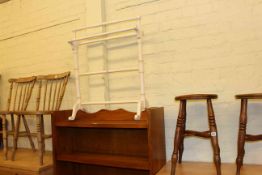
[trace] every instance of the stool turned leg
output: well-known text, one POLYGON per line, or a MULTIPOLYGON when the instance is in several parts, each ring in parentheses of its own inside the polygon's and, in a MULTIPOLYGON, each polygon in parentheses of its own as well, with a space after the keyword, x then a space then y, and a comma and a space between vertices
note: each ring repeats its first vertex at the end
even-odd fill
POLYGON ((186 106, 186 101, 180 101, 180 107, 178 116, 177 121, 176 130, 174 140, 174 148, 172 157, 171 174, 171 175, 175 175, 176 167, 178 156, 178 150, 180 147, 181 140, 182 136, 182 132, 183 128, 182 129, 184 122, 184 117, 183 113, 184 109, 186 106))
POLYGON ((182 158, 184 150, 184 135, 186 127, 186 100, 184 103, 183 111, 182 109, 183 121, 182 129, 181 134, 182 132, 181 136, 181 140, 179 150, 179 164, 183 163, 182 162, 182 158))
POLYGON ((214 162, 216 167, 217 175, 221 175, 221 163, 220 154, 220 150, 218 142, 217 129, 216 125, 214 112, 211 99, 207 99, 208 114, 209 122, 209 126, 211 134, 211 140, 214 156, 214 162))
POLYGON ((236 161, 237 166, 237 170, 236 174, 239 175, 240 175, 240 171, 241 167, 243 164, 243 160, 245 152, 244 148, 245 142, 246 131, 247 119, 247 104, 248 100, 246 99, 242 99, 241 102, 241 107, 240 116, 239 125, 238 142, 238 153, 236 161))

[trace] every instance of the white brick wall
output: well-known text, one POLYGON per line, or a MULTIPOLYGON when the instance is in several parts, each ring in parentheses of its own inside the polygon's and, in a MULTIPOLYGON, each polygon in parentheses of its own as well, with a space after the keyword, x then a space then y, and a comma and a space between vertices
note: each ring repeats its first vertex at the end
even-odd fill
MULTIPOLYGON (((18 0, 13 0, 0 6, 0 19, 1 23, 0 36, 0 58, 1 62, 0 67, 0 71, 2 75, 1 82, 1 109, 5 109, 8 89, 9 88, 8 79, 12 77, 19 77, 43 74, 56 73, 67 71, 72 71, 73 65, 71 48, 67 42, 72 39, 72 30, 85 24, 86 18, 86 1, 82 0, 68 1, 66 2, 59 0, 54 1, 50 0, 43 1, 35 0, 22 1, 18 0)), ((73 80, 70 79, 62 106, 63 109, 72 107, 72 103, 74 100, 74 87, 73 80)), ((20 138, 19 143, 20 146, 28 146, 28 141, 20 138)), ((33 110, 35 106, 34 103, 36 97, 32 97, 31 105, 28 107, 33 110)), ((47 121, 47 132, 50 132, 50 120, 47 121)), ((46 147, 51 150, 51 143, 50 138, 46 147)), ((32 118, 28 123, 33 124, 34 123, 32 118)))
MULTIPOLYGON (((106 15, 108 20, 121 19, 141 15, 144 34, 144 46, 146 95, 150 106, 165 106, 167 160, 170 159, 173 146, 173 139, 178 107, 178 103, 173 100, 175 96, 190 93, 215 93, 219 94, 219 99, 214 101, 214 107, 217 121, 222 160, 224 162, 234 162, 236 155, 236 147, 240 102, 234 99, 234 95, 240 93, 261 92, 262 84, 261 58, 262 54, 262 6, 260 0, 222 0, 218 1, 212 0, 111 0, 106 2, 107 11, 106 15)), ((29 0, 25 1, 13 0, 8 3, 0 5, 0 71, 2 75, 1 84, 1 108, 5 106, 7 82, 8 78, 12 77, 61 72, 73 69, 73 65, 71 49, 67 42, 72 37, 71 30, 80 26, 97 22, 102 19, 93 14, 100 12, 98 1, 89 0, 64 1, 60 0, 29 0), (25 35, 2 41, 5 38, 17 35, 29 32, 25 35), (75 21, 63 24, 61 23, 75 19, 75 21), (42 30, 29 33, 42 28, 47 28, 42 30)), ((212 150, 209 142, 193 138, 186 139, 184 159, 198 161, 212 161, 212 150)), ((203 103, 190 104, 188 110, 188 128, 203 130, 207 128, 206 110, 203 103)), ((255 102, 250 105, 249 118, 250 116, 248 131, 261 134, 262 120, 257 114, 262 113, 261 104, 255 102)), ((245 162, 252 163, 262 163, 261 153, 262 147, 261 143, 246 144, 246 151, 245 162)), ((68 85, 66 94, 63 104, 63 108, 71 108, 74 101, 74 86, 72 78, 68 85)), ((113 97, 122 98, 130 95, 121 86, 127 82, 120 82, 113 78, 113 87, 118 93, 113 93, 113 97)), ((119 52, 119 57, 126 56, 126 52, 119 52)), ((18 143, 22 146, 28 145, 22 140, 18 143)), ((115 60, 111 66, 120 66, 115 60)), ((110 56, 118 54, 112 52, 110 56)))
MULTIPOLYGON (((262 87, 262 72, 260 69, 262 63, 261 54, 262 49, 260 46, 262 41, 261 34, 261 10, 262 6, 259 0, 246 1, 242 0, 238 1, 190 0, 112 0, 107 2, 107 16, 108 20, 124 17, 136 16, 141 15, 143 27, 145 35, 144 42, 145 66, 146 93, 150 106, 165 106, 166 134, 167 158, 170 159, 173 146, 173 139, 178 107, 179 104, 173 100, 175 96, 190 93, 218 93, 219 99, 214 101, 214 107, 217 121, 221 151, 222 161, 227 162, 234 162, 236 157, 236 145, 240 102, 234 99, 234 95, 239 93, 260 92, 262 87)), ((184 160, 207 161, 212 161, 212 151, 209 142, 192 138, 186 140, 186 147, 184 155, 184 160)), ((207 127, 206 109, 204 107, 205 102, 204 103, 190 104, 188 110, 188 127, 203 130, 207 127)), ((256 133, 260 133, 262 124, 259 116, 255 117, 261 110, 261 104, 257 103, 254 106, 250 105, 250 126, 248 130, 256 133)), ((262 149, 261 143, 247 144, 245 162, 254 163, 262 163, 262 157, 258 156, 262 149)))

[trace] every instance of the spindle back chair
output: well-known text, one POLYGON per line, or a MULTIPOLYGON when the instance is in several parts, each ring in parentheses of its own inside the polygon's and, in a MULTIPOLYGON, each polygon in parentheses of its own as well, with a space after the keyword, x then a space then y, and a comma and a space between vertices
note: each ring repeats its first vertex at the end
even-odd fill
MULTIPOLYGON (((44 116, 49 115, 49 116, 55 111, 59 110, 63 99, 66 87, 70 74, 70 72, 64 72, 66 73, 57 74, 43 75, 37 76, 38 85, 38 89, 36 101, 36 110, 34 111, 28 111, 20 113, 15 113, 19 116, 20 115, 36 116, 36 133, 32 133, 31 135, 37 137, 38 144, 39 158, 40 165, 43 165, 43 155, 45 151, 45 139, 51 138, 53 136, 50 134, 45 134, 44 117, 44 116)), ((15 157, 15 149, 13 152, 13 160, 15 157)))
MULTIPOLYGON (((36 76, 32 76, 30 77, 9 79, 10 86, 9 88, 9 92, 7 102, 7 106, 6 111, 1 111, 0 113, 2 120, 2 131, 3 136, 4 154, 4 158, 7 159, 8 147, 8 137, 9 135, 13 135, 13 143, 16 143, 15 139, 16 139, 15 133, 20 134, 29 138, 30 143, 33 150, 35 150, 34 144, 31 137, 29 128, 24 115, 18 115, 17 118, 17 122, 20 126, 20 121, 21 117, 22 117, 25 129, 25 132, 19 133, 20 132, 15 132, 16 126, 15 128, 14 113, 16 111, 26 111, 29 103, 36 80, 36 76), (11 122, 11 129, 9 130, 8 131, 7 124, 7 116, 10 116, 11 122)), ((12 149, 16 149, 17 144, 14 144, 12 149)))
POLYGON ((59 110, 61 105, 66 87, 70 73, 71 72, 67 72, 60 74, 44 75, 38 76, 37 79, 39 82, 39 87, 37 100, 36 107, 36 111, 54 111, 59 110))

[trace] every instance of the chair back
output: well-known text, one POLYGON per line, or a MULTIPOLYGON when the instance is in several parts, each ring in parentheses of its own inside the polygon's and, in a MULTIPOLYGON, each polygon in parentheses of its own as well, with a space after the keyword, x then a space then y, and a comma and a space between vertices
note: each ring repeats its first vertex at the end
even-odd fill
POLYGON ((39 81, 39 88, 37 97, 36 110, 39 111, 54 111, 59 110, 62 102, 66 87, 70 74, 70 72, 64 72, 66 73, 57 74, 43 75, 37 76, 37 80, 39 81))
POLYGON ((27 107, 32 94, 32 91, 36 81, 36 77, 35 76, 31 76, 33 77, 19 78, 9 79, 10 86, 7 104, 7 111, 25 111, 27 107))

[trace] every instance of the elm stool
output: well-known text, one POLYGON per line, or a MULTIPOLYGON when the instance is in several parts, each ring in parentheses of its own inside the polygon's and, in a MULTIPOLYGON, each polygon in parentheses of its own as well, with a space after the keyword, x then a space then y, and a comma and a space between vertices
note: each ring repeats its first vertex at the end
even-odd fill
POLYGON ((210 138, 212 144, 214 156, 214 162, 216 167, 217 175, 221 175, 221 167, 220 150, 218 142, 217 129, 215 119, 215 117, 211 100, 217 98, 217 95, 213 94, 191 94, 193 95, 189 95, 179 96, 174 99, 180 101, 180 107, 178 116, 177 121, 176 130, 174 140, 174 148, 172 158, 171 175, 175 175, 177 161, 178 159, 180 164, 182 161, 182 157, 184 149, 184 138, 187 136, 195 136, 205 138, 210 138), (201 132, 199 131, 186 130, 186 106, 187 100, 206 100, 207 102, 208 119, 209 123, 209 129, 210 130, 201 132))
POLYGON ((237 170, 236 174, 239 175, 240 175, 240 170, 243 164, 243 160, 245 152, 244 146, 246 141, 255 141, 262 140, 262 134, 258 135, 251 135, 246 133, 247 119, 247 112, 248 100, 251 99, 262 99, 262 93, 259 93, 255 94, 247 94, 235 95, 236 99, 240 99, 241 101, 240 117, 239 122, 238 142, 238 151, 236 161, 237 166, 237 170))

